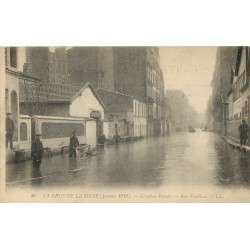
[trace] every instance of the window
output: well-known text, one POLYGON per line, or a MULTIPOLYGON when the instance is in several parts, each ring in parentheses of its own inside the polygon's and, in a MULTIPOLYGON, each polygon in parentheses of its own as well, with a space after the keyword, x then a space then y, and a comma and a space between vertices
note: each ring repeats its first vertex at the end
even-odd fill
POLYGON ((10 47, 10 66, 16 68, 17 68, 17 48, 15 47, 10 47))

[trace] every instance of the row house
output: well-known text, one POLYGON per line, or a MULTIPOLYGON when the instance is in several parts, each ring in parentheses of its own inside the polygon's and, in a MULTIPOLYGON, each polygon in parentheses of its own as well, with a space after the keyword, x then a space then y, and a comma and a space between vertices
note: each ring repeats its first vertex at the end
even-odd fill
POLYGON ((164 112, 161 111, 164 110, 164 84, 163 73, 160 67, 159 59, 160 60, 158 47, 146 47, 146 69, 147 73, 146 88, 147 89, 146 93, 147 107, 148 111, 147 122, 147 130, 149 135, 157 135, 164 134, 165 121, 164 116, 164 112))
POLYGON ((20 115, 28 115, 32 119, 33 125, 29 130, 31 130, 31 136, 34 140, 35 133, 40 133, 44 144, 47 147, 57 150, 63 145, 69 145, 69 138, 74 130, 77 132, 80 143, 86 143, 95 146, 101 132, 101 128, 104 117, 104 111, 105 107, 102 101, 90 84, 91 83, 74 85, 60 84, 35 84, 22 80, 24 81, 20 81, 20 115))
POLYGON ((73 130, 77 131, 81 143, 87 143, 94 147, 97 143, 98 136, 101 132, 100 128, 104 118, 104 112, 105 106, 90 83, 85 84, 71 85, 55 83, 44 83, 41 78, 36 77, 23 72, 27 66, 25 56, 28 51, 23 48, 8 48, 4 48, 5 54, 5 68, 3 76, 5 83, 5 115, 1 115, 1 119, 5 120, 6 113, 10 112, 15 126, 13 141, 15 150, 7 150, 6 155, 6 161, 12 160, 15 156, 15 152, 19 150, 25 150, 27 156, 30 153, 31 143, 34 138, 35 133, 41 133, 44 146, 56 150, 61 150, 63 146, 69 145, 69 138, 73 130))
POLYGON ((146 107, 147 133, 148 136, 163 134, 165 125, 164 112, 164 86, 163 73, 160 66, 159 48, 155 47, 83 47, 61 48, 54 48, 54 53, 50 47, 26 47, 25 50, 25 56, 24 73, 40 79, 44 84, 77 84, 85 82, 90 82, 94 90, 99 88, 122 93, 123 94, 132 96, 146 107))
POLYGON ((146 136, 146 105, 133 97, 119 92, 112 91, 100 88, 96 90, 97 94, 103 101, 106 108, 105 111, 105 117, 102 130, 107 139, 113 140, 112 139, 116 132, 122 137, 125 138, 129 137, 132 138, 140 138, 146 136))
POLYGON ((207 118, 207 122, 213 126, 208 129, 212 129, 217 132, 224 135, 227 133, 227 121, 229 114, 229 103, 228 92, 230 91, 231 87, 230 81, 231 77, 231 67, 235 68, 236 61, 238 52, 236 47, 222 47, 217 47, 217 52, 216 56, 215 67, 211 84, 212 90, 212 94, 211 98, 208 103, 208 107, 207 111, 208 113, 207 118))
POLYGON ((250 107, 250 99, 249 76, 249 47, 238 47, 238 51, 237 56, 235 68, 232 65, 231 70, 231 77, 230 81, 231 87, 230 91, 228 92, 229 106, 229 114, 227 124, 227 135, 237 139, 239 138, 238 128, 241 123, 242 119, 246 119, 246 123, 250 124, 250 115, 249 111, 250 107))

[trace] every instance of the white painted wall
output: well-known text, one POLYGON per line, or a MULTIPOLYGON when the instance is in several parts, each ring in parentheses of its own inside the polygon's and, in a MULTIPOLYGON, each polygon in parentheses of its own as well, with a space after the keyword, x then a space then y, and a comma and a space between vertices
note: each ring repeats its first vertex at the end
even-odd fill
POLYGON ((74 100, 70 106, 70 116, 77 117, 90 117, 90 114, 92 110, 96 110, 100 112, 102 114, 102 118, 104 118, 104 111, 102 106, 97 99, 90 88, 88 87, 82 92, 81 96, 79 96, 74 100))
POLYGON ((109 125, 108 121, 104 121, 103 124, 103 133, 107 139, 109 136, 109 125))
MULTIPOLYGON (((13 115, 12 113, 12 119, 14 120, 15 130, 15 134, 17 134, 17 138, 19 138, 19 129, 18 130, 19 124, 19 116, 20 112, 19 107, 19 76, 8 72, 6 72, 5 77, 5 89, 9 90, 8 91, 5 102, 5 113, 12 112, 11 101, 11 92, 14 91, 16 92, 17 96, 17 114, 15 118, 13 115)), ((16 149, 18 149, 19 145, 19 139, 17 141, 15 140, 16 136, 14 134, 13 141, 14 139, 13 144, 16 149)))
POLYGON ((134 135, 135 137, 140 136, 146 136, 146 130, 147 132, 146 125, 146 104, 135 99, 133 101, 133 110, 134 118, 133 116, 134 126, 134 135))
MULTIPOLYGON (((41 116, 34 116, 35 124, 35 133, 41 133, 42 125, 44 122, 57 123, 77 123, 84 124, 86 127, 86 119, 80 118, 69 118, 59 117, 41 116)), ((54 149, 61 150, 61 147, 69 145, 70 139, 70 137, 56 138, 43 139, 41 136, 41 141, 43 142, 43 146, 46 147, 48 147, 54 149)), ((87 128, 86 128, 84 136, 77 136, 80 144, 83 143, 87 143, 87 138, 86 134, 87 132, 87 128)))
MULTIPOLYGON (((249 91, 249 87, 248 85, 247 90, 246 88, 242 94, 241 92, 241 107, 245 107, 245 102, 249 103, 248 102, 249 91)), ((246 115, 244 114, 242 114, 242 118, 246 118, 246 115)), ((248 107, 248 104, 247 105, 248 107)))
POLYGON ((146 117, 146 104, 135 99, 133 101, 133 115, 136 116, 146 117))
POLYGON ((87 121, 86 124, 86 143, 90 145, 92 147, 96 147, 96 140, 97 142, 96 133, 96 121, 94 120, 90 121, 87 121))
POLYGON ((19 132, 20 130, 20 124, 22 123, 26 123, 27 127, 27 140, 25 141, 21 141, 20 138, 20 132, 19 135, 19 149, 24 149, 29 150, 31 147, 31 140, 32 142, 31 133, 31 117, 26 115, 20 115, 19 120, 19 132))
POLYGON ((134 136, 146 136, 146 118, 142 117, 134 117, 134 136))
MULTIPOLYGON (((19 76, 6 72, 6 78, 5 82, 6 84, 5 88, 8 89, 8 94, 6 106, 6 113, 9 112, 11 112, 11 94, 12 90, 16 91, 18 100, 18 104, 19 102, 19 76)), ((19 113, 19 104, 18 106, 18 115, 19 113)))
POLYGON ((233 105, 233 116, 236 114, 238 114, 238 119, 240 116, 242 105, 242 101, 240 97, 239 99, 234 102, 233 105))

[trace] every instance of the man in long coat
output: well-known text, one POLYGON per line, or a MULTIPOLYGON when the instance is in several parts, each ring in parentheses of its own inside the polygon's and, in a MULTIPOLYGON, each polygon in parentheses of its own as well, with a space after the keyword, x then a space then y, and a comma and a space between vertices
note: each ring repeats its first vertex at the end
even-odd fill
POLYGON ((76 156, 76 151, 77 147, 79 147, 80 146, 79 141, 76 135, 76 131, 74 131, 73 130, 72 135, 70 138, 69 153, 69 157, 72 157, 72 154, 75 158, 76 156))
POLYGON ((6 124, 6 148, 8 148, 8 143, 10 143, 10 149, 14 149, 13 146, 13 137, 15 128, 13 120, 11 118, 11 113, 7 113, 6 124))
POLYGON ((42 161, 42 159, 44 152, 43 145, 40 139, 41 135, 42 134, 36 134, 36 136, 35 140, 32 144, 31 151, 31 155, 33 159, 33 167, 35 167, 39 168, 42 161))
POLYGON ((240 144, 241 146, 246 144, 246 142, 248 138, 249 126, 246 124, 244 119, 243 118, 242 123, 239 127, 238 129, 240 133, 240 144))

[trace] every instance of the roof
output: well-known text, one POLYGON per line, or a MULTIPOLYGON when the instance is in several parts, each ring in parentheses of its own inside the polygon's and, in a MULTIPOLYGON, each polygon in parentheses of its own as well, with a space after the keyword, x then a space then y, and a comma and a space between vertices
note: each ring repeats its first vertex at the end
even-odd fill
POLYGON ((105 107, 106 105, 106 110, 108 113, 117 114, 121 112, 124 112, 133 111, 133 97, 128 95, 123 94, 118 92, 115 92, 103 89, 97 89, 96 91, 104 103, 105 107))
POLYGON ((5 71, 6 73, 18 76, 21 79, 27 79, 33 81, 39 81, 37 82, 41 81, 41 79, 36 77, 29 74, 27 74, 23 72, 19 71, 16 69, 13 68, 9 69, 11 68, 6 68, 5 71))
POLYGON ((20 81, 20 103, 34 103, 38 102, 53 103, 70 103, 82 93, 85 89, 89 87, 100 103, 105 109, 105 106, 103 102, 97 94, 93 88, 90 83, 80 84, 53 84, 35 83, 20 81))

